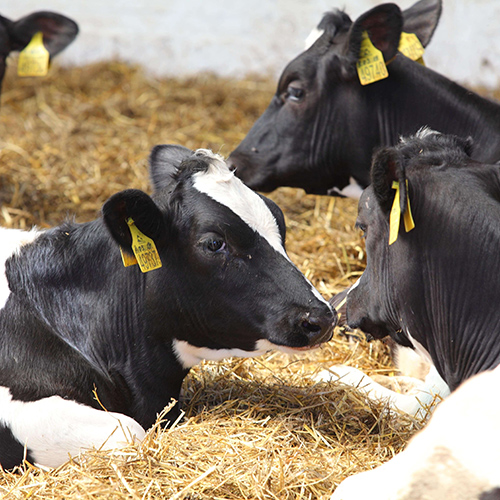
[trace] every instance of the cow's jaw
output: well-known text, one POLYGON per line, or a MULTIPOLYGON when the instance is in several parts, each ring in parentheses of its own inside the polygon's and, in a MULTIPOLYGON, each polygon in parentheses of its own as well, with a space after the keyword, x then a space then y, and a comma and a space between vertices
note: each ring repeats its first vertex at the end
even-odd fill
POLYGON ((255 344, 255 350, 249 351, 237 348, 225 349, 216 349, 205 347, 199 347, 192 345, 187 342, 182 340, 174 339, 172 343, 173 350, 178 360, 184 369, 189 369, 195 366, 204 360, 220 361, 220 360, 231 357, 255 357, 266 353, 273 350, 277 350, 289 354, 295 354, 317 348, 322 344, 294 348, 281 345, 275 344, 266 339, 260 339, 255 344))

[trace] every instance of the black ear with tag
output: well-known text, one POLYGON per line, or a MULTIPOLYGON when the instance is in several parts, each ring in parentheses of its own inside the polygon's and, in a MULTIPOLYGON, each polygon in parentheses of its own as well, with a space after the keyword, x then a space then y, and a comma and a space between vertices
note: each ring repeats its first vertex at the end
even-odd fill
POLYGON ((127 219, 132 218, 136 227, 143 233, 154 241, 157 246, 165 245, 166 241, 166 229, 164 219, 162 213, 152 199, 145 193, 139 190, 129 189, 116 194, 107 200, 102 209, 103 219, 110 233, 116 242, 125 250, 129 253, 131 253, 132 238, 127 219))
POLYGON ((11 23, 8 30, 11 43, 12 50, 22 50, 30 41, 34 34, 40 31, 43 33, 43 41, 45 48, 49 51, 51 58, 63 50, 74 40, 78 33, 78 25, 72 20, 62 15, 53 12, 45 11, 39 11, 31 14, 22 18, 15 22, 11 23))
POLYGON ((442 0, 420 0, 411 7, 403 11, 403 16, 404 22, 403 27, 403 31, 407 33, 414 33, 419 39, 423 47, 426 47, 431 40, 440 18, 442 10, 442 0))
POLYGON ((181 163, 193 155, 193 151, 182 146, 176 145, 157 145, 152 150, 149 158, 150 172, 150 176, 155 192, 168 189, 172 185, 177 171, 181 163))
POLYGON ((394 201, 395 191, 392 186, 394 182, 398 183, 400 191, 400 205, 402 214, 406 210, 407 202, 407 191, 405 169, 402 154, 395 148, 391 147, 387 147, 381 149, 375 153, 372 163, 371 172, 371 180, 374 193, 381 207, 384 212, 389 212, 394 201))
POLYGON ((397 5, 393 4, 382 4, 368 11, 362 15, 354 22, 349 31, 348 40, 348 53, 354 60, 358 60, 361 45, 362 33, 366 31, 373 45, 382 52, 386 63, 392 59, 397 53, 403 24, 403 19, 401 11, 397 5))

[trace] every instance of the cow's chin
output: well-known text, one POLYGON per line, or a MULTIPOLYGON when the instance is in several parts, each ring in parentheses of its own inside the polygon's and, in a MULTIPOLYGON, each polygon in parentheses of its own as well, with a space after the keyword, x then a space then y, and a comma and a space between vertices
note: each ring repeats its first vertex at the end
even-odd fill
POLYGON ((381 324, 373 322, 368 319, 364 318, 361 322, 355 324, 348 322, 348 326, 353 329, 357 328, 373 338, 378 340, 386 337, 391 335, 395 330, 388 328, 385 324, 381 324))
POLYGON ((309 345, 297 347, 287 346, 279 344, 276 344, 268 340, 259 340, 258 343, 258 351, 264 350, 266 351, 277 350, 284 353, 291 354, 295 354, 299 353, 313 350, 318 348, 322 346, 326 341, 321 342, 313 345, 309 345))

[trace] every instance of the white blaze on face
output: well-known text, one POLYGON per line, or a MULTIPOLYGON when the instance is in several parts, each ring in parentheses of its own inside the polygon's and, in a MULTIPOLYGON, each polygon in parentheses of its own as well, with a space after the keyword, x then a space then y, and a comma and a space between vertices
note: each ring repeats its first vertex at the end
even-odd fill
MULTIPOLYGON (((221 156, 215 154, 208 150, 198 149, 195 153, 209 157, 211 161, 207 171, 195 173, 193 177, 195 189, 203 193, 228 208, 237 215, 255 231, 261 235, 272 247, 292 264, 285 251, 276 219, 262 198, 249 188, 238 178, 229 169, 221 156)), ((308 282, 315 297, 323 303, 327 303, 318 291, 304 276, 304 279, 308 282)))
POLYGON ((7 279, 5 273, 5 262, 9 257, 19 251, 22 246, 35 240, 40 233, 40 231, 33 229, 30 231, 25 231, 16 229, 0 228, 0 310, 4 307, 10 294, 7 279))
POLYGON ((199 172, 193 176, 195 188, 229 209, 237 215, 255 231, 267 240, 271 247, 288 259, 284 249, 278 225, 273 215, 262 198, 249 188, 229 170, 222 157, 214 154, 207 150, 197 150, 196 152, 210 157, 210 165, 206 172, 199 172))
POLYGON ((304 50, 308 50, 323 34, 325 30, 320 30, 316 28, 314 28, 308 36, 305 41, 305 43, 304 50))

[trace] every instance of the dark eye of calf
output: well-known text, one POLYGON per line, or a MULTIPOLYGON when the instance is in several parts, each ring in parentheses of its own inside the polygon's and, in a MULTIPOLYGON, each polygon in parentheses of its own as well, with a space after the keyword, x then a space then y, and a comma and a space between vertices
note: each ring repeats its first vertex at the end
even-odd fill
POLYGON ((203 248, 209 252, 213 252, 214 253, 223 251, 226 247, 226 242, 222 237, 213 235, 207 238, 202 242, 203 248))
POLYGON ((283 93, 282 98, 285 101, 300 102, 305 97, 305 92, 298 82, 293 82, 288 85, 286 92, 283 93))
POLYGON ((358 221, 357 221, 355 225, 356 228, 360 230, 363 234, 362 235, 363 238, 366 238, 367 226, 367 225, 362 222, 358 221))

